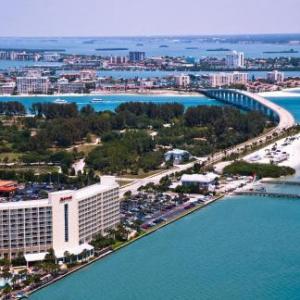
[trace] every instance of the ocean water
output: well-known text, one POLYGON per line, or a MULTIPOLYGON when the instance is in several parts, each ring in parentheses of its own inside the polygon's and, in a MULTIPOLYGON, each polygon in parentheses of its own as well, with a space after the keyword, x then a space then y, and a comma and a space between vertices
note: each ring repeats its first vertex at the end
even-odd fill
POLYGON ((167 300, 230 299, 299 299, 300 291, 300 251, 300 223, 299 219, 300 211, 300 201, 247 197, 231 197, 220 201, 183 219, 80 271, 55 284, 32 295, 29 299, 36 300, 83 300, 102 299, 119 300, 124 299, 137 300, 142 299, 146 300, 161 299, 167 300))
POLYGON ((40 103, 53 102, 58 98, 68 101, 68 103, 76 103, 79 109, 88 104, 94 107, 95 111, 102 111, 109 110, 114 111, 116 107, 122 103, 129 102, 152 102, 157 104, 162 103, 170 103, 175 102, 182 103, 186 108, 188 107, 200 105, 223 105, 222 103, 215 100, 200 95, 198 96, 176 96, 178 95, 171 96, 163 95, 165 96, 143 95, 97 95, 82 96, 39 96, 17 97, 0 97, 0 102, 11 101, 18 101, 24 104, 28 111, 29 111, 33 103, 42 102, 40 103), (99 103, 91 103, 91 100, 95 98, 104 100, 99 103))
POLYGON ((268 99, 279 105, 283 107, 287 110, 291 112, 295 118, 297 122, 300 122, 300 91, 295 91, 290 93, 295 95, 292 97, 268 97, 268 99))
MULTIPOLYGON (((256 58, 260 58, 284 56, 290 57, 299 56, 299 53, 285 54, 265 54, 264 51, 280 51, 294 49, 300 52, 300 45, 276 44, 258 43, 231 43, 209 42, 203 41, 202 37, 148 37, 124 38, 116 37, 112 38, 106 37, 93 37, 87 38, 75 37, 63 38, 59 37, 55 38, 38 38, 4 37, 0 38, 0 48, 16 48, 45 49, 64 49, 66 53, 75 54, 98 54, 103 56, 118 55, 127 55, 129 51, 145 51, 147 56, 190 56, 198 58, 208 56, 212 56, 221 58, 225 56, 227 52, 208 52, 207 49, 216 48, 227 48, 233 50, 243 51, 247 57, 256 58), (96 51, 97 48, 128 48, 128 50, 120 51, 96 51), (163 45, 167 47, 160 47, 163 45)), ((8 67, 9 63, 0 61, 0 70, 4 66, 8 67)), ((24 66, 23 61, 18 65, 24 66)), ((19 63, 12 62, 14 66, 19 63)))
MULTIPOLYGON (((300 201, 291 199, 282 199, 234 196, 228 197, 178 221, 102 260, 32 295, 29 299, 38 300, 83 300, 102 299, 117 300, 126 299, 130 300, 149 299, 179 300, 218 299, 223 300, 239 299, 243 300, 262 299, 299 299, 300 291, 300 217, 300 201)), ((300 93, 294 92, 295 97, 274 97, 270 99, 289 110, 300 123, 300 93)), ((268 191, 291 193, 300 193, 300 187, 283 185, 267 185, 268 191)), ((215 100, 203 98, 183 97, 186 105, 215 100)), ((288 179, 300 179, 299 171, 296 176, 288 179)), ((154 97, 166 102, 166 98, 154 97)))
POLYGON ((244 51, 247 57, 259 57, 298 56, 298 53, 286 54, 265 54, 264 51, 280 51, 294 49, 300 51, 300 45, 276 44, 260 43, 262 42, 252 43, 231 43, 209 42, 205 41, 200 37, 195 36, 185 37, 180 37, 92 37, 88 38, 76 37, 36 38, 6 37, 0 38, 0 48, 20 48, 43 49, 64 49, 66 53, 77 54, 99 54, 104 56, 114 54, 119 55, 123 55, 135 50, 145 51, 147 55, 152 56, 166 55, 175 56, 189 56, 200 57, 209 55, 217 57, 223 57, 225 52, 208 52, 207 49, 216 48, 227 48, 233 50, 244 51), (97 48, 128 48, 128 50, 116 51, 96 51, 97 48), (163 45, 168 47, 160 47, 163 45))

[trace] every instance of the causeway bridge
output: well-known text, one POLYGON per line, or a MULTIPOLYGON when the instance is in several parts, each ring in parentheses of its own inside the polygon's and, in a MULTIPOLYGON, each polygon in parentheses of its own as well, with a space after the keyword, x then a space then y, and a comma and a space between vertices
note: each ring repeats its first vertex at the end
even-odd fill
POLYGON ((295 125, 295 120, 291 113, 278 105, 259 95, 244 91, 240 90, 230 89, 203 89, 199 91, 206 96, 217 100, 240 108, 246 110, 254 111, 258 111, 262 113, 271 119, 278 124, 276 129, 280 131, 291 127, 295 125))

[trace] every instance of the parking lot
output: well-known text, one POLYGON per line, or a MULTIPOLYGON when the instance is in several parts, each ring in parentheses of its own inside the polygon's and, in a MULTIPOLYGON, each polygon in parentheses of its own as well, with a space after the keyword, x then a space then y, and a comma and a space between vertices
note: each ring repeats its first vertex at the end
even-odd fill
POLYGON ((128 199, 121 202, 121 207, 122 221, 125 226, 132 227, 140 226, 140 228, 145 230, 175 217, 181 214, 185 211, 194 207, 199 204, 203 204, 212 198, 212 196, 200 197, 195 196, 192 198, 186 195, 178 195, 170 193, 139 193, 136 195, 132 196, 128 199))

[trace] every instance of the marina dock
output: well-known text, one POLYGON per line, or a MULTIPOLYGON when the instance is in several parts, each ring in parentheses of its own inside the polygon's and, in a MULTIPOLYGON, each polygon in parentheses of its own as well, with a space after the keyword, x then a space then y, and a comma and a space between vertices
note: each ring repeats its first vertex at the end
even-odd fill
POLYGON ((239 191, 234 193, 236 194, 234 195, 246 195, 253 196, 266 197, 281 198, 296 199, 300 199, 300 194, 279 193, 266 192, 254 191, 239 191))
POLYGON ((276 180, 263 180, 261 181, 263 184, 267 184, 284 185, 289 185, 300 186, 300 181, 292 181, 276 180))

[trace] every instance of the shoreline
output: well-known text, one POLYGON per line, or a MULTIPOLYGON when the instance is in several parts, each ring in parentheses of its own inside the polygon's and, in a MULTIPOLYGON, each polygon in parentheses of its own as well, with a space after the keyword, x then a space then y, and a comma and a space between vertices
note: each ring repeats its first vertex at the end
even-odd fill
MULTIPOLYGON (((76 272, 81 270, 90 265, 102 259, 115 253, 145 237, 156 232, 157 231, 179 220, 212 204, 215 202, 224 198, 235 196, 234 192, 225 192, 215 197, 203 204, 199 204, 187 211, 186 211, 179 215, 174 217, 169 220, 158 225, 152 228, 140 235, 136 237, 129 241, 125 242, 114 249, 95 258, 90 261, 71 270, 67 273, 60 276, 50 281, 31 291, 27 292, 28 295, 35 293, 71 275, 76 272)), ((251 153, 243 157, 243 160, 250 156, 255 154, 260 151, 261 153, 265 149, 272 146, 276 143, 281 143, 285 138, 278 141, 251 153)), ((296 154, 298 149, 295 149, 297 145, 294 144, 290 146, 296 154)), ((242 189, 249 187, 253 183, 247 183, 242 189)), ((298 134, 293 136, 300 138, 300 134, 298 134)), ((263 180, 263 178, 257 182, 257 183, 261 183, 263 180)), ((300 140, 298 143, 300 149, 300 140)), ((280 163, 280 165, 284 165, 284 163, 280 163)), ((294 166, 296 164, 289 163, 294 166)))
MULTIPOLYGON (((111 96, 139 96, 152 97, 156 96, 161 97, 201 97, 205 98, 205 96, 199 92, 181 91, 177 90, 159 89, 154 90, 131 91, 100 91, 89 93, 69 93, 45 94, 34 94, 4 95, 0 95, 0 99, 29 98, 60 98, 58 97, 65 98, 73 97, 75 98, 104 96, 102 97, 111 96)), ((282 97, 295 98, 299 97, 300 91, 300 86, 295 88, 282 89, 278 91, 264 92, 257 93, 257 95, 264 97, 282 97)))
MULTIPOLYGON (((50 281, 33 290, 28 292, 28 294, 31 294, 36 292, 56 282, 61 279, 65 278, 65 277, 70 275, 75 272, 80 270, 93 263, 109 255, 118 251, 125 247, 126 247, 140 239, 159 230, 164 227, 183 218, 188 215, 201 209, 213 203, 218 200, 231 195, 231 193, 224 193, 222 194, 217 196, 213 198, 205 203, 197 205, 191 209, 187 211, 182 212, 181 214, 165 222, 154 227, 137 237, 133 239, 118 246, 110 252, 102 255, 80 266, 76 267, 72 270, 71 270, 67 273, 57 277, 50 281)), ((56 96, 55 94, 54 97, 56 96)))
POLYGON ((279 90, 280 91, 264 92, 258 93, 258 95, 265 97, 289 97, 287 98, 299 97, 300 91, 300 87, 296 87, 298 88, 290 88, 279 90))
POLYGON ((286 138, 279 139, 279 140, 268 145, 245 156, 243 159, 251 163, 251 162, 258 163, 270 163, 272 159, 270 157, 266 157, 266 152, 267 149, 271 149, 276 143, 278 149, 282 152, 284 152, 288 154, 289 155, 287 159, 278 163, 278 166, 287 166, 295 169, 297 174, 297 172, 300 165, 300 164, 298 156, 300 152, 300 135, 299 133, 292 136, 290 136, 295 138, 296 139, 289 144, 284 146, 283 147, 284 141, 285 143, 286 138), (262 158, 256 161, 251 161, 251 158, 255 158, 253 157, 257 157, 262 158))
POLYGON ((94 258, 86 263, 75 268, 64 274, 59 276, 40 286, 33 290, 26 292, 29 295, 36 293, 41 290, 69 276, 70 276, 76 272, 80 271, 94 263, 120 251, 124 248, 129 246, 143 238, 144 238, 167 226, 180 220, 189 215, 201 210, 202 209, 225 197, 226 196, 230 196, 230 193, 226 194, 221 194, 202 204, 199 204, 187 211, 186 211, 179 215, 174 217, 169 220, 158 225, 152 228, 140 235, 118 246, 114 249, 107 252, 103 254, 98 257, 94 258))
POLYGON ((44 98, 67 97, 85 97, 108 96, 163 96, 168 97, 172 96, 181 97, 204 97, 204 95, 200 93, 196 92, 190 92, 171 90, 167 90, 161 89, 163 90, 152 90, 143 92, 139 92, 127 91, 129 92, 122 91, 118 92, 114 91, 113 92, 107 91, 91 93, 84 93, 80 94, 76 93, 59 93, 51 95, 45 94, 30 94, 10 95, 0 95, 0 99, 3 98, 41 98, 46 97, 44 98))

